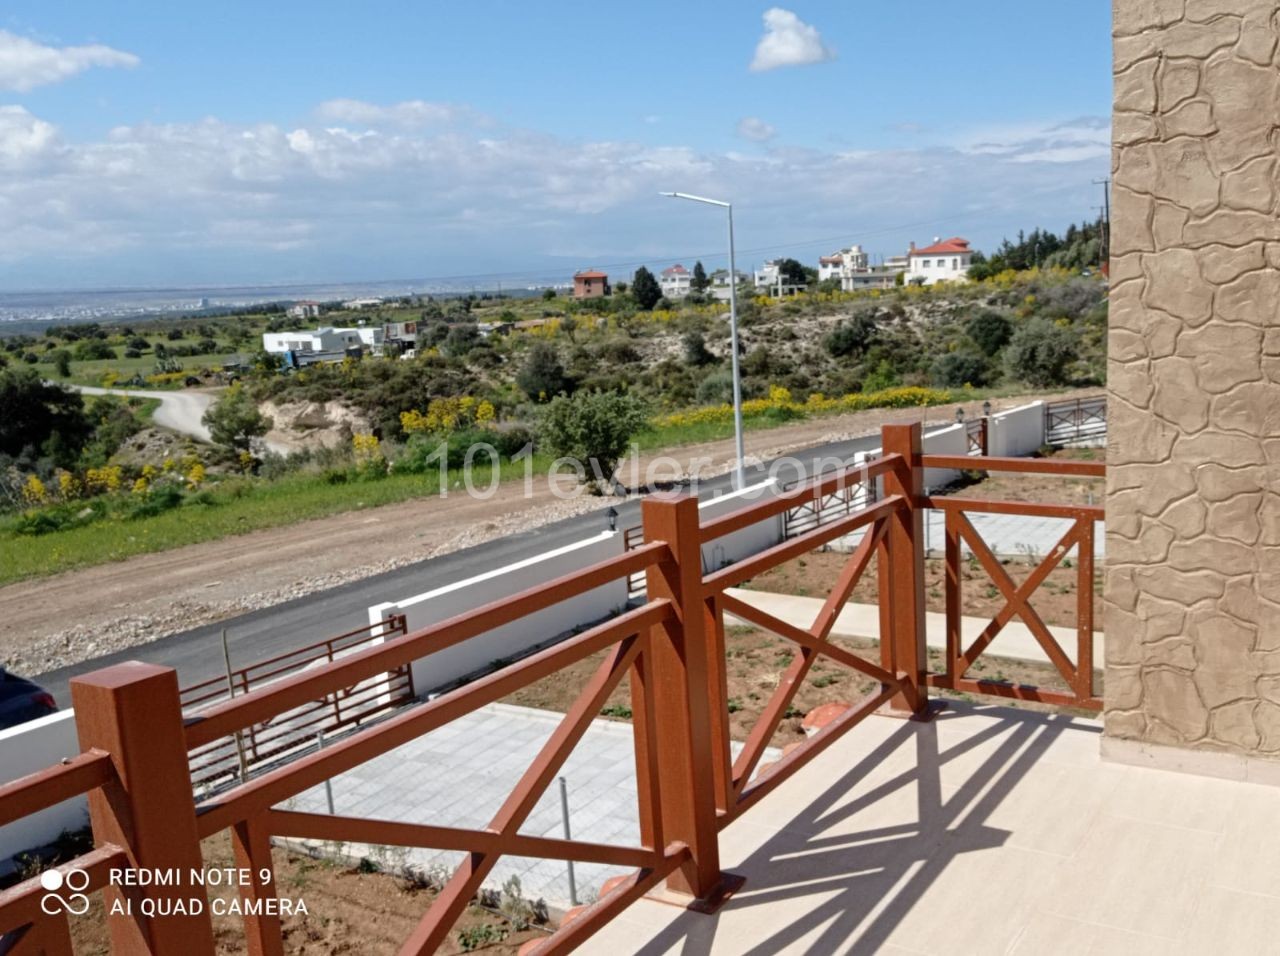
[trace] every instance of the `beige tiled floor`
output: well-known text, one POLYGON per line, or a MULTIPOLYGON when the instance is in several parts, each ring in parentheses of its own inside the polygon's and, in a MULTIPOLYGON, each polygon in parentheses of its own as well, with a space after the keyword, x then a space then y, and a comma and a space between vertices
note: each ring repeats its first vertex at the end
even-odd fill
POLYGON ((723 833, 722 864, 748 881, 719 915, 707 917, 643 899, 588 942, 581 951, 616 956, 627 954, 921 953, 958 954, 1209 954, 1280 953, 1280 789, 1101 762, 1098 753, 1099 726, 1096 722, 960 704, 929 725, 870 717, 723 833))

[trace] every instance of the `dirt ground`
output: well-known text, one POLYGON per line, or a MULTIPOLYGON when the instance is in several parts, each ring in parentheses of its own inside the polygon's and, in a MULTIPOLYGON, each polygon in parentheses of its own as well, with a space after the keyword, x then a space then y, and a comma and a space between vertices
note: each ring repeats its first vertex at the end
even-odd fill
MULTIPOLYGON (((305 903, 308 914, 283 917, 284 952, 293 956, 329 956, 336 953, 360 956, 396 953, 435 899, 435 891, 380 872, 368 872, 276 848, 272 854, 279 897, 305 903)), ((518 931, 501 914, 472 904, 458 921, 446 944, 438 952, 449 956, 465 952, 512 956, 524 942, 546 936, 540 928, 518 931)), ((110 952, 102 894, 92 894, 92 906, 84 916, 71 918, 74 948, 78 956, 105 956, 110 952)), ((217 952, 223 956, 247 953, 240 916, 214 915, 213 922, 217 952)), ((204 841, 206 870, 236 866, 226 834, 204 841)), ((237 895, 234 887, 209 890, 211 901, 216 894, 230 900, 237 895)))
MULTIPOLYGON (((462 495, 427 498, 261 531, 0 587, 0 645, 8 658, 22 659, 49 641, 70 633, 90 635, 130 619, 132 645, 280 602, 317 590, 565 516, 570 512, 540 481, 532 497, 525 498, 521 481, 504 484, 493 498, 481 501, 462 495)), ((936 424, 953 420, 955 405, 926 409, 881 409, 804 421, 773 429, 746 433, 746 454, 767 458, 820 443, 874 433, 883 424, 926 420, 936 424)), ((733 454, 732 439, 673 448, 664 452, 684 465, 707 458, 722 470, 733 454)), ((1025 397, 994 400, 996 410, 1024 404, 1025 397)), ((596 499, 571 503, 583 510, 602 503, 596 499)), ((89 646, 89 657, 112 650, 89 646)), ((1041 398, 1074 397, 1075 392, 1041 398)), ((653 456, 641 462, 640 475, 653 456)))

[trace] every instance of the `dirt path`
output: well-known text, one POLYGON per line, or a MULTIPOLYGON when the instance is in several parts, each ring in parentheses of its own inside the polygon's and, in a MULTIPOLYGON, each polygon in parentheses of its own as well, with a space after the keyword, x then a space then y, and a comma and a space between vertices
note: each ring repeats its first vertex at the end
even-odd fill
MULTIPOLYGON (((551 493, 545 481, 534 481, 534 493, 526 498, 522 481, 505 483, 493 498, 478 501, 463 494, 428 498, 317 519, 8 585, 0 589, 0 658, 19 670, 39 672, 267 606, 604 506, 605 499, 585 497, 563 502, 551 493)), ((769 458, 798 449, 872 433, 883 424, 921 420, 921 408, 868 411, 801 422, 747 435, 747 456, 769 458)), ((702 471, 703 476, 728 469, 733 453, 732 439, 673 448, 667 453, 685 469, 700 458, 713 462, 702 471)), ((954 405, 924 410, 930 423, 939 424, 954 420, 954 405)), ((1010 398, 993 402, 997 409, 1013 407, 1024 400, 1010 398)), ((638 463, 642 476, 654 454, 638 463)), ((965 405, 970 415, 979 411, 972 402, 965 405)))

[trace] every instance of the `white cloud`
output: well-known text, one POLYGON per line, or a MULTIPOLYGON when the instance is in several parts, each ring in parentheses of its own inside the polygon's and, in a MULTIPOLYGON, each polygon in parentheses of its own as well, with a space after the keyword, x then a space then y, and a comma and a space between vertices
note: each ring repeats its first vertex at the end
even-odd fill
POLYGON ((56 127, 34 116, 20 105, 0 106, 0 168, 18 168, 54 151, 58 140, 56 127))
POLYGON ((753 142, 766 142, 776 136, 776 127, 756 117, 745 117, 738 121, 736 131, 738 136, 753 142))
POLYGON ((48 46, 4 30, 0 30, 0 89, 25 92, 39 86, 59 82, 93 67, 134 67, 140 62, 137 56, 99 44, 61 47, 48 46))
POLYGON ((976 134, 964 144, 888 151, 782 148, 725 153, 624 141, 567 139, 535 131, 471 123, 467 109, 425 127, 338 122, 331 111, 297 126, 203 122, 120 126, 101 139, 83 142, 63 139, 54 125, 17 106, 0 107, 0 283, 12 286, 267 281, 298 275, 350 278, 515 270, 551 255, 569 255, 600 264, 600 256, 706 252, 707 246, 689 247, 687 230, 701 228, 697 215, 673 228, 673 217, 689 214, 655 198, 658 191, 679 189, 737 200, 742 249, 864 231, 869 248, 881 248, 874 229, 919 222, 932 224, 894 238, 890 250, 912 238, 943 233, 976 236, 983 221, 999 215, 999 230, 1068 221, 1092 200, 1091 180, 1107 170, 1106 156, 1069 155, 1071 145, 1091 148, 1106 120, 976 134))
POLYGON ((443 125, 473 114, 469 111, 449 104, 412 100, 384 106, 353 99, 334 99, 321 103, 315 113, 320 119, 332 122, 347 123, 372 127, 389 126, 399 126, 407 128, 420 128, 443 125))
POLYGON ((801 20, 795 13, 775 6, 766 11, 763 16, 765 31, 758 44, 750 68, 753 72, 761 72, 787 66, 809 65, 835 59, 835 52, 824 43, 817 29, 801 20))
POLYGON ((1034 162, 1067 163, 1104 158, 1111 154, 1111 130, 1109 120, 1087 117, 1051 126, 1028 124, 985 129, 973 132, 961 138, 955 145, 965 152, 980 155, 1000 156, 1011 162, 1034 162))

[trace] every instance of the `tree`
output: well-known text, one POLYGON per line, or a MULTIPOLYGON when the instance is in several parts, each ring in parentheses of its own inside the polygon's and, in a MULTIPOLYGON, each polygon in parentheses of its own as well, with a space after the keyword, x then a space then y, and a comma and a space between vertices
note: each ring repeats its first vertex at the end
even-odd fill
POLYGON ((218 400, 203 414, 202 421, 209 429, 214 442, 236 451, 248 451, 253 438, 266 434, 273 427, 274 421, 260 412, 255 402, 243 388, 241 383, 237 382, 229 387, 218 400))
POLYGON ((92 425, 85 413, 82 395, 60 385, 43 382, 35 370, 28 368, 6 368, 0 371, 0 407, 5 411, 0 417, 0 454, 14 458, 27 455, 51 458, 55 464, 67 467, 73 465, 78 454, 92 433, 92 425))
POLYGON ((478 328, 473 324, 459 324, 450 328, 441 346, 443 352, 450 357, 459 358, 464 356, 480 343, 480 334, 478 328))
POLYGON ((516 382, 531 400, 542 402, 546 402, 563 392, 567 393, 573 390, 574 383, 567 374, 555 347, 547 342, 537 342, 531 348, 523 366, 517 375, 516 382))
POLYGON ((539 434, 545 447, 554 455, 572 460, 583 468, 588 483, 597 487, 615 484, 614 476, 618 463, 625 454, 632 437, 644 427, 648 420, 647 410, 640 400, 629 394, 614 392, 591 391, 554 398, 544 412, 539 425, 539 434))
POLYGON ((544 301, 550 301, 556 299, 556 291, 552 288, 545 288, 542 293, 541 296, 544 301))
POLYGON ((574 341, 575 333, 578 327, 578 320, 572 315, 565 315, 560 321, 559 330, 568 337, 571 342, 574 341))
POLYGON ((1013 333, 1013 326, 1009 318, 997 312, 986 310, 971 318, 966 326, 966 333, 986 356, 994 356, 1008 343, 1013 333))
POLYGON ((875 338, 877 327, 874 319, 869 314, 857 313, 843 320, 826 336, 824 344, 831 355, 838 358, 858 356, 864 353, 870 346, 875 338))
POLYGON ((71 353, 66 349, 55 349, 49 356, 59 377, 64 378, 70 377, 71 373, 71 353))
POLYGON ((715 356, 707 348, 702 333, 696 330, 692 330, 684 334, 682 339, 685 362, 694 367, 702 367, 715 362, 715 356))
POLYGON ((696 261, 693 269, 691 283, 691 287, 694 292, 703 293, 709 287, 710 283, 701 261, 696 261))
POLYGON ((931 376, 935 384, 948 388, 962 387, 968 385, 980 387, 990 383, 990 370, 988 362, 984 356, 969 351, 957 351, 945 354, 935 361, 931 369, 931 376))
POLYGON ((1063 384, 1066 380, 1065 372, 1068 365, 1077 359, 1078 351, 1076 338, 1070 330, 1042 317, 1036 317, 1029 320, 1014 332, 1005 352, 1005 363, 1010 376, 1040 388, 1063 384))
POLYGON ((801 263, 793 258, 783 258, 778 265, 779 274, 784 285, 806 285, 808 277, 805 268, 801 263))
POLYGON ((646 267, 642 266, 635 272, 631 286, 631 294, 639 308, 650 312, 662 297, 661 288, 657 280, 646 267))

